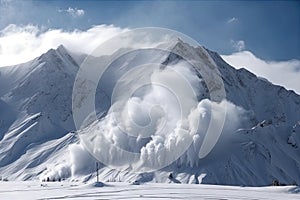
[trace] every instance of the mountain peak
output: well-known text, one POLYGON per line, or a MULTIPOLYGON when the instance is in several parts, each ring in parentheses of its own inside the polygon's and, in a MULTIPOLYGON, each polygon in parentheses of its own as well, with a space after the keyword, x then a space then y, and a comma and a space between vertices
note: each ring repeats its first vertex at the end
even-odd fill
POLYGON ((69 54, 67 49, 62 44, 60 45, 56 48, 57 49, 52 48, 47 51, 46 53, 42 54, 41 58, 42 57, 43 58, 47 57, 52 58, 53 56, 57 56, 61 55, 59 56, 67 55, 69 54))
POLYGON ((63 45, 62 44, 58 46, 56 50, 57 51, 63 54, 68 54, 68 52, 67 48, 63 45))
POLYGON ((169 44, 169 48, 170 50, 174 50, 174 49, 178 48, 182 47, 181 48, 185 46, 191 46, 185 42, 179 37, 175 38, 177 39, 172 40, 169 44))
POLYGON ((48 63, 53 63, 50 65, 57 65, 60 63, 64 63, 66 67, 67 66, 78 66, 78 65, 67 49, 66 47, 61 44, 55 49, 51 49, 49 50, 41 56, 40 55, 39 59, 48 63))

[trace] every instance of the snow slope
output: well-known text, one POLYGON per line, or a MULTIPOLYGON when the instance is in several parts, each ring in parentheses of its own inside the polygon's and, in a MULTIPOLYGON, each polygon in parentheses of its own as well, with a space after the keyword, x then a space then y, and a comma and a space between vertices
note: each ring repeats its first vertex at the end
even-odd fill
POLYGON ((66 52, 62 46, 56 50, 51 50, 34 60, 24 64, 10 67, 1 68, 1 76, 3 77, 1 85, 1 112, 0 116, 1 126, 0 130, 1 140, 0 162, 1 174, 6 174, 13 179, 17 178, 27 179, 40 173, 34 168, 45 161, 51 154, 58 153, 60 149, 65 147, 69 140, 68 133, 75 128, 71 114, 71 101, 70 97, 72 89, 72 85, 78 66, 66 52), (25 171, 31 171, 29 176, 25 171), (51 143, 57 143, 54 147, 51 143), (61 142, 64 145, 56 145, 61 142))
MULTIPOLYGON (((179 40, 169 46, 174 52, 187 57, 195 61, 195 65, 186 67, 178 66, 182 61, 182 57, 163 51, 135 51, 117 60, 100 81, 97 88, 96 105, 97 113, 103 124, 103 131, 110 131, 108 124, 112 123, 109 113, 112 113, 113 103, 111 103, 114 87, 122 75, 136 66, 146 62, 161 63, 177 70, 185 76, 197 92, 196 99, 198 105, 195 111, 194 115, 200 117, 202 112, 208 116, 202 118, 201 125, 206 128, 206 119, 211 115, 209 108, 214 104, 219 105, 218 109, 222 112, 223 106, 227 107, 225 127, 214 149, 205 157, 201 159, 197 155, 203 142, 203 130, 192 134, 193 139, 190 146, 172 162, 162 169, 153 172, 137 173, 128 166, 120 171, 101 165, 100 174, 100 180, 106 181, 173 182, 168 177, 172 171, 175 180, 185 183, 200 183, 255 186, 270 185, 276 180, 283 184, 300 184, 300 96, 279 86, 275 86, 265 80, 260 79, 253 74, 244 69, 237 70, 225 63, 218 54, 202 48, 190 46, 179 40), (205 82, 205 76, 217 80, 214 76, 219 76, 223 79, 226 96, 220 96, 210 102, 210 92, 216 90, 220 86, 214 82, 205 82), (221 74, 217 75, 210 72, 213 68, 209 56, 213 59, 221 74)), ((57 50, 51 50, 30 62, 0 69, 0 173, 2 177, 11 180, 51 179, 88 180, 95 176, 93 172, 96 161, 80 143, 78 135, 87 133, 97 135, 98 125, 92 124, 85 129, 74 132, 75 128, 72 116, 72 91, 75 77, 79 67, 78 62, 82 62, 82 55, 75 58, 61 45, 57 50)), ((170 123, 166 132, 165 140, 152 139, 148 137, 144 140, 134 141, 127 137, 123 138, 116 132, 111 132, 114 137, 108 138, 133 152, 144 152, 145 166, 149 167, 157 161, 161 152, 170 153, 166 145, 171 136, 171 132, 175 130, 174 125, 170 123), (155 150, 159 145, 160 151, 155 150)), ((135 71, 130 77, 140 77, 141 81, 150 80, 149 76, 161 80, 169 68, 160 68, 155 77, 151 67, 144 71, 135 71)), ((153 90, 145 99, 154 102, 159 101, 164 103, 167 114, 173 112, 173 104, 158 98, 152 98, 159 94, 160 90, 153 90)), ((98 64, 104 65, 117 55, 121 54, 123 49, 113 55, 94 58, 98 64)), ((124 81, 122 89, 130 88, 135 81, 124 81)), ((109 149, 109 145, 101 143, 100 152, 109 149)), ((121 156, 117 159, 126 165, 129 159, 121 156)), ((118 152, 111 152, 108 156, 112 159, 118 157, 118 152)), ((173 121, 178 120, 175 112, 170 116, 173 121)), ((148 120, 142 115, 135 118, 148 120)), ((157 130, 150 127, 150 131, 157 130)), ((107 133, 106 138, 111 136, 107 133)))

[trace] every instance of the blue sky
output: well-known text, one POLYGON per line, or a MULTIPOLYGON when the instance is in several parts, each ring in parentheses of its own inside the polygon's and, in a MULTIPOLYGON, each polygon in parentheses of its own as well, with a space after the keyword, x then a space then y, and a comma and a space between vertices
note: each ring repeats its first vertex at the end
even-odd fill
POLYGON ((164 1, 121 1, 29 1, 0 0, 0 28, 1 30, 10 24, 23 25, 31 24, 40 26, 46 29, 52 29, 57 28, 65 30, 70 30, 77 29, 86 30, 90 28, 94 25, 103 24, 112 24, 116 26, 124 28, 128 27, 130 28, 150 26, 155 26, 173 29, 181 32, 193 38, 206 47, 221 54, 230 54, 237 51, 245 50, 249 50, 259 57, 268 60, 281 60, 300 59, 300 1, 286 1, 282 2, 276 1, 249 1, 245 2, 239 1, 164 1))

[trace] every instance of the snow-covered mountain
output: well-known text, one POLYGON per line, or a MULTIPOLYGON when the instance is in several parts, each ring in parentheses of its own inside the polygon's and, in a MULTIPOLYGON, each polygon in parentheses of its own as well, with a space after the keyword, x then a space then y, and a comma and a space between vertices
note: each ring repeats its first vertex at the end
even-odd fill
MULTIPOLYGON (((284 184, 300 184, 300 96, 280 86, 276 86, 244 69, 237 70, 225 63, 217 53, 198 47, 193 47, 179 40, 169 46, 173 52, 182 54, 195 61, 192 67, 178 69, 192 82, 197 91, 198 108, 205 109, 214 104, 218 104, 220 109, 227 107, 226 119, 223 131, 214 149, 205 157, 200 159, 197 153, 203 143, 203 136, 198 132, 193 135, 193 140, 190 146, 173 162, 164 168, 153 172, 137 173, 129 167, 121 171, 102 165, 99 170, 100 180, 109 181, 141 181, 198 183, 241 185, 270 185, 275 179, 284 184), (210 73, 212 67, 208 58, 212 58, 220 73, 227 96, 209 100, 211 93, 218 85, 214 82, 208 83, 203 76, 217 76, 210 73), (172 179, 168 176, 172 172, 172 179)), ((0 68, 0 175, 11 180, 47 179, 89 180, 94 174, 96 159, 91 156, 86 149, 88 144, 83 145, 79 144, 79 136, 88 133, 97 134, 99 126, 94 123, 81 130, 76 130, 73 120, 72 111, 72 94, 75 78, 84 56, 70 53, 61 45, 56 51, 52 49, 32 61, 19 65, 0 68)), ((117 60, 100 81, 97 88, 96 101, 96 109, 99 117, 102 133, 109 130, 112 94, 113 87, 122 75, 137 65, 143 64, 145 60, 176 68, 176 65, 182 61, 182 57, 165 51, 135 51, 117 60)), ((149 151, 155 149, 159 143, 156 139, 149 137, 144 140, 119 139, 117 133, 110 133, 115 137, 109 138, 114 142, 119 142, 123 148, 136 152, 146 152, 142 155, 150 156, 149 151)), ((95 58, 95 62, 106 64, 123 50, 114 54, 95 58)), ((151 68, 144 71, 135 71, 131 77, 142 77, 145 73, 149 79, 153 78, 151 68)), ((164 151, 168 154, 168 149, 162 146, 162 150, 153 153, 154 157, 147 161, 156 163, 160 153, 164 151)), ((156 78, 168 77, 163 72, 168 72, 166 67, 160 67, 156 78)), ((116 154, 111 150, 110 158, 126 162, 127 157, 117 158, 116 154)), ((207 116, 197 114, 204 122, 210 114, 207 110, 203 111, 207 116)), ((100 152, 110 148, 104 143, 99 143, 100 152)), ((133 82, 124 82, 123 89, 130 87, 133 82)), ((142 97, 148 98, 146 88, 142 97)), ((165 109, 172 111, 172 106, 165 109)), ((167 144, 166 140, 161 144, 167 144)))

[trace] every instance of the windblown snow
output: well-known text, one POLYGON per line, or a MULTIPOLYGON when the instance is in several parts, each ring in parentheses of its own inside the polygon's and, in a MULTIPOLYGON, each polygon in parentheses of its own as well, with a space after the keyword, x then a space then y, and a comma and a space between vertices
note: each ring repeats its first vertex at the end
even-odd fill
MULTIPOLYGON (((261 79, 244 69, 237 70, 225 63, 219 55, 203 48, 191 46, 179 40, 170 47, 175 51, 187 54, 199 63, 192 65, 174 54, 161 51, 135 51, 119 59, 107 70, 97 86, 95 101, 98 121, 88 121, 82 129, 76 130, 72 115, 72 92, 75 79, 81 63, 79 56, 71 53, 62 46, 55 50, 51 50, 32 61, 19 65, 0 68, 0 174, 2 179, 15 180, 74 180, 87 181, 94 177, 95 163, 101 161, 99 172, 100 180, 106 181, 147 182, 165 182, 200 183, 255 186, 270 185, 276 179, 282 184, 300 184, 300 96, 282 87, 273 85, 269 82, 261 79), (207 53, 213 60, 224 83, 226 98, 211 99, 210 94, 219 88, 218 83, 205 80, 204 75, 211 76, 213 66, 209 64, 207 53), (212 119, 223 127, 220 135, 212 135, 218 132, 216 127, 209 127, 212 119), (131 93, 131 89, 140 82, 144 87, 131 93), (150 58, 154 65, 143 65, 150 58), (213 131, 206 137, 207 130, 213 131), (171 172, 173 176, 173 180, 168 177, 171 172), (143 68, 133 68, 138 65, 143 68)), ((95 58, 95 62, 107 63, 114 54, 95 58)), ((75 107, 79 106, 81 102, 75 102, 75 107)))

